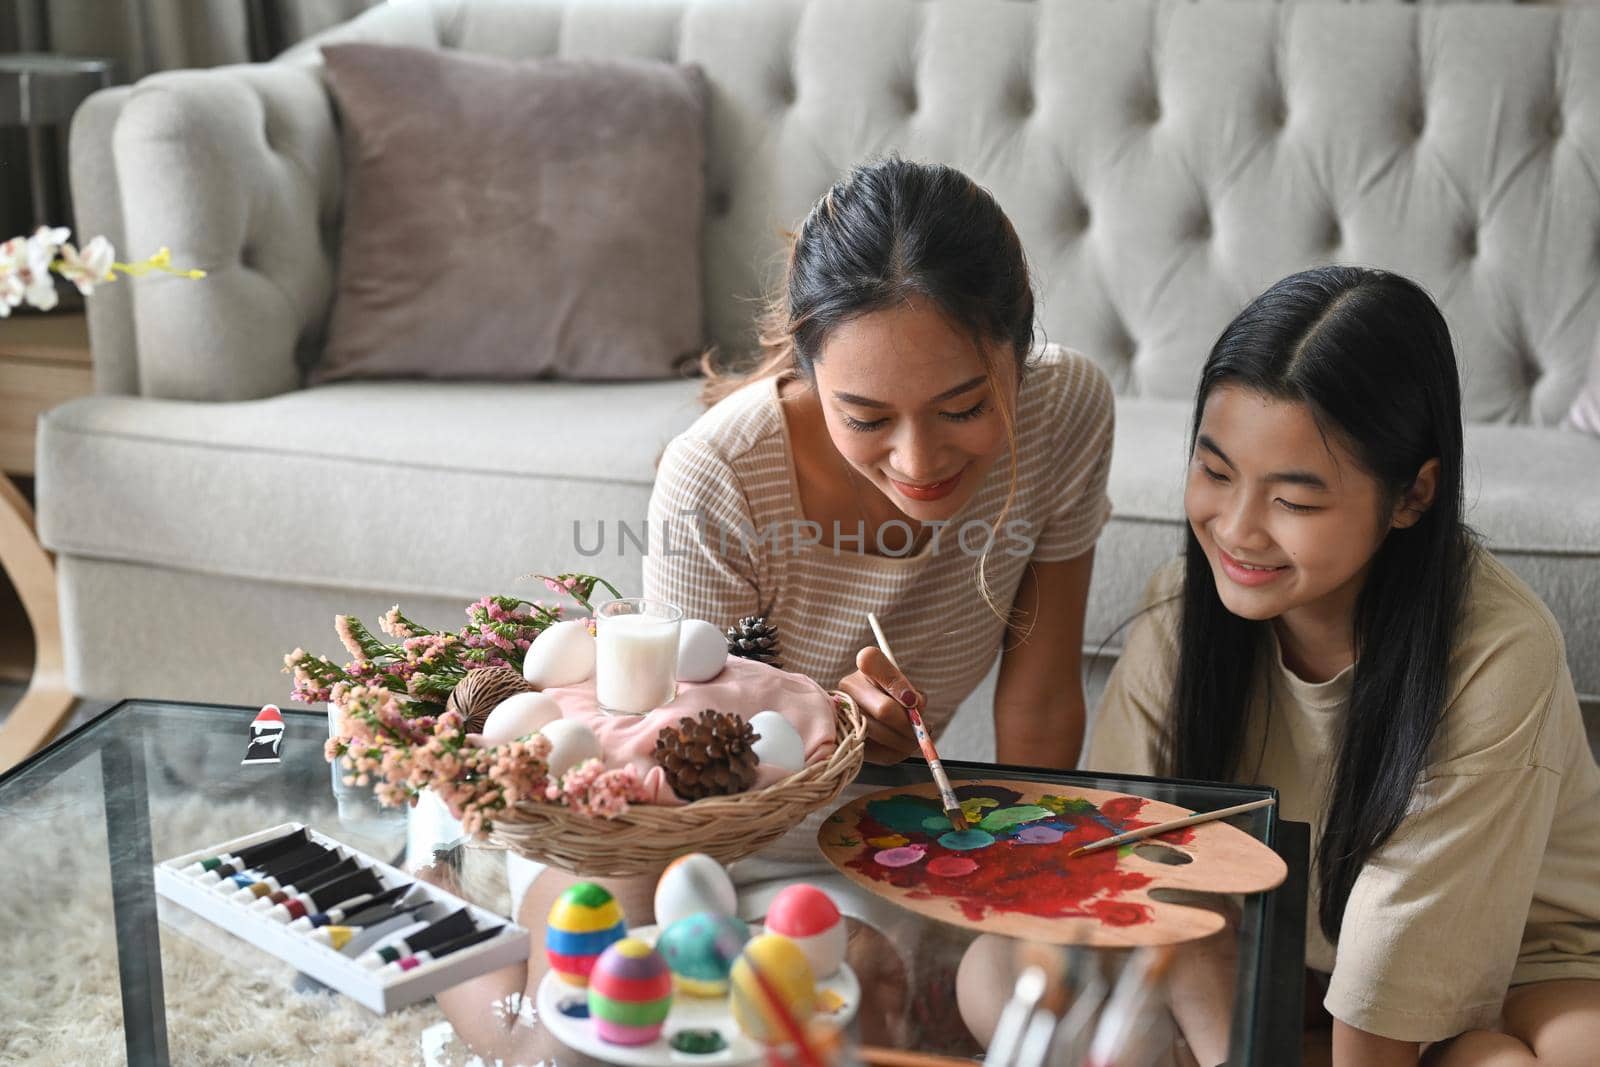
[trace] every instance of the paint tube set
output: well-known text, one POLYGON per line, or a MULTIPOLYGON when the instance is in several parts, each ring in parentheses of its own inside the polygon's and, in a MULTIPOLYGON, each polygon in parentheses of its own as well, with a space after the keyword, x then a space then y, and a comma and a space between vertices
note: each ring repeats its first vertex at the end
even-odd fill
POLYGON ((298 823, 287 823, 179 856, 155 866, 156 892, 380 1014, 420 1000, 468 979, 529 957, 529 932, 497 914, 478 907, 298 823))
POLYGON ((1018 950, 1022 966, 1012 997, 1002 1012, 985 1061, 987 1067, 1152 1067, 1170 1052, 1175 1032, 1168 1009, 1164 978, 1172 957, 1171 947, 1133 949, 1117 968, 1110 953, 1079 947, 1069 949, 1022 944, 1018 950))

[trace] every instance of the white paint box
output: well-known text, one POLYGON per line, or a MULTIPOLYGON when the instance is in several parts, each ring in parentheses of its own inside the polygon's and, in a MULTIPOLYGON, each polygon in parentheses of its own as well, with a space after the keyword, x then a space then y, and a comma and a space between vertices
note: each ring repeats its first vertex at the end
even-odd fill
POLYGON ((425 999, 466 980, 529 958, 530 932, 499 914, 471 903, 294 821, 288 822, 164 861, 154 867, 156 892, 377 1013, 384 1013, 425 999), (433 898, 447 913, 466 907, 477 927, 500 926, 504 928, 492 938, 406 971, 369 970, 354 959, 297 931, 180 872, 202 859, 227 853, 303 829, 311 840, 355 858, 361 866, 372 868, 385 888, 406 884, 433 898))

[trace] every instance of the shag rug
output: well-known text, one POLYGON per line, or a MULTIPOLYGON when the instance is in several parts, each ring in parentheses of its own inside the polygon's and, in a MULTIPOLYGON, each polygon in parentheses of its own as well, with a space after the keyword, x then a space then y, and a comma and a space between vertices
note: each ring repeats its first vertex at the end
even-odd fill
MULTIPOLYGON (((99 1065, 127 1062, 104 820, 64 801, 68 790, 46 791, 0 811, 0 961, 0 1064, 99 1065)), ((441 1032, 451 1033, 432 1000, 379 1016, 343 996, 322 991, 297 991, 294 969, 162 898, 160 935, 168 1043, 173 1064, 440 1064, 475 1063, 459 1040, 441 1041, 441 1032), (422 1034, 434 1028, 425 1058, 422 1034)), ((163 851, 162 840, 212 843, 264 827, 261 806, 219 804, 214 798, 188 796, 160 799, 155 860, 188 850, 163 851)), ((465 873, 477 888, 498 876, 503 892, 504 862, 500 853, 469 853, 465 873)))

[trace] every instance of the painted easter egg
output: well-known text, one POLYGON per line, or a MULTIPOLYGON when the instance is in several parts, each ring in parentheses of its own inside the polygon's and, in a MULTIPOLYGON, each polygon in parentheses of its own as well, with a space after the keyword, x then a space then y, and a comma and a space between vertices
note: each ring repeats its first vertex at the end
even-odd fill
POLYGON ((606 949, 593 968, 587 996, 589 1011, 597 1036, 604 1042, 620 1045, 641 1045, 650 1043, 660 1035, 671 1007, 673 992, 673 975, 660 954, 643 941, 633 938, 624 938, 606 949))
POLYGON ((846 926, 836 904, 825 892, 808 884, 797 884, 785 888, 773 900, 764 923, 766 931, 788 937, 805 955, 815 978, 827 978, 837 973, 845 955, 847 936, 846 926))
POLYGON ((725 634, 711 623, 701 620, 685 619, 680 626, 676 676, 679 681, 692 682, 707 682, 721 672, 728 658, 728 643, 725 634))
POLYGON ((537 732, 546 724, 561 717, 561 708, 553 698, 543 693, 524 692, 512 695, 495 706, 485 720, 481 735, 485 745, 496 745, 522 738, 537 732))
POLYGON ((547 919, 545 946, 547 959, 552 971, 569 984, 581 987, 587 985, 597 960, 607 948, 626 937, 626 927, 621 907, 606 889, 591 882, 579 882, 565 890, 553 905, 547 919))
POLYGON ((557 780, 572 767, 589 759, 602 757, 601 744, 592 730, 584 724, 574 720, 558 719, 544 725, 538 731, 551 741, 551 749, 546 759, 548 776, 557 780))
POLYGON ((678 991, 689 996, 718 997, 727 995, 732 964, 750 938, 749 927, 736 917, 703 912, 679 920, 663 930, 655 946, 675 976, 678 991))
POLYGON ((723 915, 734 915, 737 911, 737 895, 731 880, 723 866, 710 857, 699 853, 690 853, 673 860, 661 874, 654 896, 654 909, 656 921, 663 929, 682 919, 701 912, 723 915))
POLYGON ((815 979, 804 954, 789 938, 774 934, 764 934, 751 940, 732 968, 730 975, 732 1013, 741 1030, 753 1040, 763 1044, 782 1044, 789 1039, 782 1024, 770 1005, 765 985, 801 1027, 814 1015, 816 1000, 815 979), (758 978, 752 968, 758 969, 764 983, 758 978))
POLYGON ((750 724, 759 737, 752 747, 760 762, 778 767, 791 772, 801 769, 805 764, 805 749, 801 736, 791 723, 780 713, 770 710, 764 710, 751 717, 750 724))
POLYGON ((589 632, 587 620, 571 620, 552 624, 536 636, 524 655, 523 678, 540 689, 574 685, 593 676, 596 662, 596 648, 594 636, 589 632))

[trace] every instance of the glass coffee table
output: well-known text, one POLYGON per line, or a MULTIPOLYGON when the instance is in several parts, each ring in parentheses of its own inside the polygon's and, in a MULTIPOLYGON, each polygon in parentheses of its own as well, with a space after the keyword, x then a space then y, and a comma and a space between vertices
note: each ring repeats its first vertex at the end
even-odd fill
MULTIPOLYGON (((367 792, 338 784, 323 756, 325 714, 286 707, 282 763, 240 766, 255 708, 126 700, 0 777, 0 896, 7 913, 0 925, 0 1062, 294 1062, 472 1063, 476 1053, 505 1057, 504 1050, 469 1048, 431 1000, 381 1017, 295 973, 292 968, 155 894, 152 863, 287 821, 298 821, 395 866, 450 871, 456 890, 478 904, 507 913, 520 871, 498 854, 464 845, 443 821, 415 811, 378 808, 367 792)), ((1238 955, 1230 1064, 1282 1067, 1300 1062, 1307 833, 1268 807, 1234 821, 1287 860, 1290 879, 1277 891, 1243 898, 1237 929, 1238 955)), ((885 998, 884 1017, 857 1020, 864 1033, 888 1034, 917 1051, 973 1056, 979 1053, 952 1010, 955 970, 974 934, 897 910, 882 936, 903 958, 901 995, 885 998)), ((1051 773, 948 761, 952 779, 1008 777, 1135 793, 1200 811, 1268 796, 1264 789, 1130 777, 1051 773)), ((866 766, 849 795, 926 781, 926 767, 910 763, 888 768, 866 766)), ((498 1021, 508 1049, 541 1031, 538 1018, 526 1008, 498 1021)), ((790 853, 754 858, 771 879, 793 864, 796 834, 786 839, 790 853)), ((557 1048, 520 1062, 588 1063, 557 1048)))

